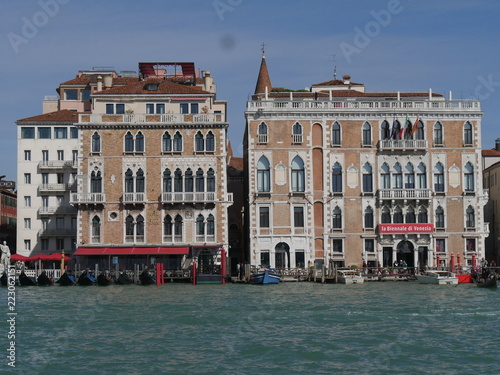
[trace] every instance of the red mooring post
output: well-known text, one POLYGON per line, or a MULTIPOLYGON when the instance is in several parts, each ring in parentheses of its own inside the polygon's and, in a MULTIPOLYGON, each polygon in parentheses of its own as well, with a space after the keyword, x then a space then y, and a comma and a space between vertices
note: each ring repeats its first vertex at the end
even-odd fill
POLYGON ((156 284, 157 286, 161 284, 160 275, 160 264, 158 263, 156 263, 156 284))
POLYGON ((193 285, 197 285, 196 274, 196 262, 193 262, 192 269, 192 281, 193 285))
POLYGON ((225 274, 226 276, 226 253, 224 248, 222 248, 221 259, 221 283, 224 284, 226 283, 225 274))

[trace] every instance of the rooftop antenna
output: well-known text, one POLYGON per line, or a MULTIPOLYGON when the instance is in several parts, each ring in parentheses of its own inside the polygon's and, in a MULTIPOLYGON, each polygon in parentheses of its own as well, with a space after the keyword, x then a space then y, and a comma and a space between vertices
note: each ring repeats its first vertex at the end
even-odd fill
MULTIPOLYGON (((337 78, 337 67, 338 66, 334 65, 334 70, 333 75, 335 81, 337 78)), ((335 65, 336 61, 336 54, 332 54, 331 57, 332 55, 332 60, 335 65)))

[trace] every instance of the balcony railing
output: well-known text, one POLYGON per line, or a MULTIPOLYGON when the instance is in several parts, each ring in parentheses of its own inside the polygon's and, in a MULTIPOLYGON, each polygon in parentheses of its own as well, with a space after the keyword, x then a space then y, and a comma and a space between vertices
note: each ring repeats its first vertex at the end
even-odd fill
POLYGON ((39 162, 38 167, 41 169, 62 169, 66 168, 77 169, 78 165, 78 161, 73 161, 53 160, 47 160, 39 162))
POLYGON ((78 230, 74 229, 43 229, 39 231, 39 236, 42 237, 61 237, 76 236, 78 230))
POLYGON ((430 199, 432 195, 431 189, 382 189, 378 191, 378 198, 381 199, 430 199))
POLYGON ((293 134, 292 136, 292 140, 293 144, 302 144, 303 140, 303 135, 301 134, 293 134))
POLYGON ((144 203, 146 200, 146 194, 143 192, 139 192, 135 193, 124 193, 123 198, 123 203, 144 203))
POLYGON ((216 192, 164 192, 162 194, 162 203, 200 203, 215 202, 216 196, 216 192))
POLYGON ((267 144, 268 142, 268 134, 258 134, 257 139, 258 144, 267 144))
POLYGON ((277 101, 273 100, 251 101, 247 101, 247 110, 269 110, 285 112, 289 111, 334 110, 351 110, 355 111, 371 109, 376 110, 409 109, 420 109, 428 111, 440 111, 455 112, 456 110, 473 112, 481 110, 480 101, 470 100, 421 100, 417 101, 395 100, 373 101, 341 100, 302 100, 291 100, 277 101))
POLYGON ((73 206, 43 206, 39 208, 38 213, 41 215, 62 214, 75 214, 77 213, 77 209, 73 206))
POLYGON ((63 183, 61 184, 42 184, 39 186, 39 190, 41 193, 46 192, 48 193, 53 192, 75 191, 77 186, 75 183, 63 183))
POLYGON ((165 123, 169 124, 182 123, 209 123, 224 122, 225 120, 223 114, 211 114, 207 113, 199 114, 141 114, 136 114, 79 114, 79 122, 84 124, 89 123, 165 123))
POLYGON ((70 203, 73 204, 94 204, 101 203, 105 202, 105 194, 103 193, 72 193, 70 199, 70 203))
POLYGON ((427 140, 413 140, 407 139, 409 140, 381 140, 379 143, 379 150, 406 150, 427 149, 428 144, 427 140))

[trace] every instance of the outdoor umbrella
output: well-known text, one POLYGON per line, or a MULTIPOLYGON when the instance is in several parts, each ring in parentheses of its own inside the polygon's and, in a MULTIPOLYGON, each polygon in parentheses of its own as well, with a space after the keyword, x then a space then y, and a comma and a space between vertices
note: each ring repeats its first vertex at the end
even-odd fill
POLYGON ((12 254, 10 258, 11 261, 19 261, 24 262, 29 260, 28 257, 23 256, 18 254, 12 254))

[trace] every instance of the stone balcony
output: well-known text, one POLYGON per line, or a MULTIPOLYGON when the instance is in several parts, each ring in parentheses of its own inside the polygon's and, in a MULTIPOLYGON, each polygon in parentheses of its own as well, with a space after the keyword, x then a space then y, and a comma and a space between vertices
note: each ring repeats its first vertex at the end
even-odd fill
POLYGON ((70 197, 70 203, 73 204, 101 204, 105 202, 106 198, 106 197, 104 193, 72 193, 70 197))
POLYGON ((213 114, 208 113, 200 114, 182 114, 178 113, 176 114, 79 114, 79 124, 109 124, 120 123, 143 124, 148 124, 152 125, 157 124, 167 124, 190 123, 203 124, 220 123, 225 121, 225 114, 213 114))
POLYGON ((378 192, 378 198, 382 200, 385 199, 431 199, 432 195, 432 189, 379 189, 378 192))

